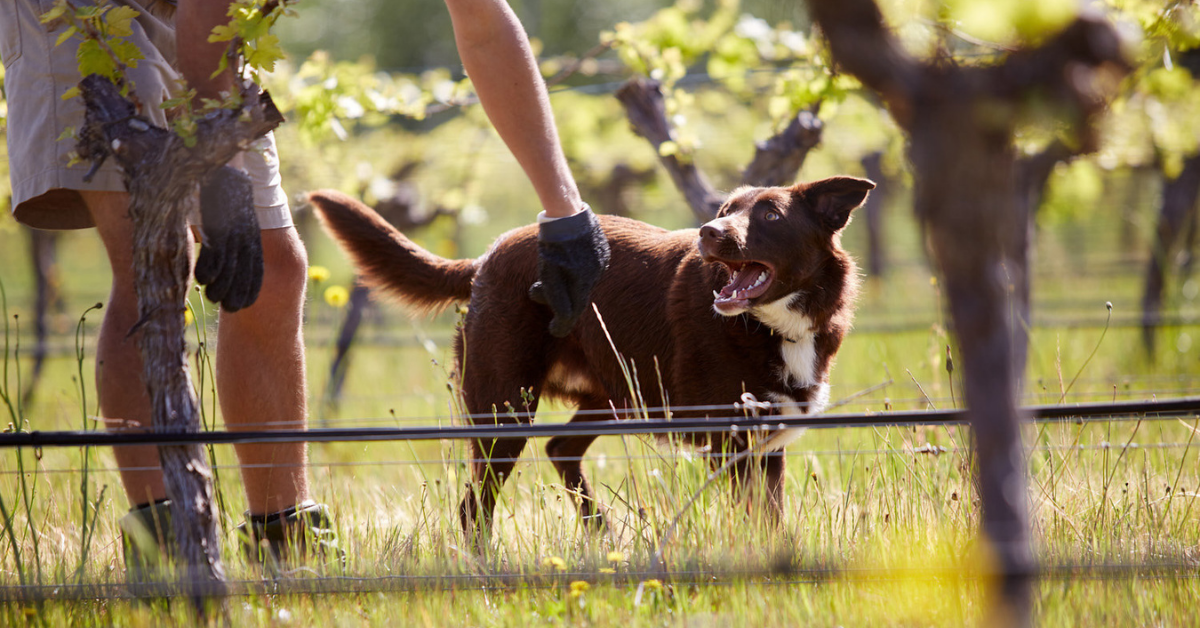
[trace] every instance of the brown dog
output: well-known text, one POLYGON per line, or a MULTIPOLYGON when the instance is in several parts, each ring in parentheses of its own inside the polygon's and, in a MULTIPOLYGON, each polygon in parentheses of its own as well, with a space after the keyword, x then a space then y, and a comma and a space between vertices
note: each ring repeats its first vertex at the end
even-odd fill
MULTIPOLYGON (((818 412, 828 403, 828 376, 834 356, 850 326, 858 279, 855 263, 840 245, 840 232, 875 184, 862 178, 837 177, 786 188, 742 188, 732 192, 715 219, 699 229, 668 231, 626 218, 598 216, 612 250, 612 263, 591 294, 607 332, 593 312, 585 313, 569 336, 559 339, 546 332, 552 311, 528 298, 528 288, 537 278, 537 227, 525 227, 503 234, 479 260, 445 260, 418 247, 363 204, 334 190, 310 194, 326 228, 353 259, 366 281, 425 311, 469 300, 464 326, 456 341, 457 375, 465 403, 475 422, 513 423, 530 420, 540 399, 553 398, 576 404, 580 411, 571 421, 612 419, 611 409, 650 408, 650 416, 663 416, 668 405, 672 416, 728 415, 745 392, 773 403, 773 412, 818 412), (634 401, 622 365, 622 358, 642 399, 634 401)), ((474 490, 469 490, 459 508, 465 533, 477 543, 487 542, 497 493, 525 445, 525 437, 472 442, 474 490)), ((581 467, 581 457, 596 437, 557 435, 545 447, 567 488, 580 494, 580 515, 603 527, 603 518, 581 467)), ((714 467, 750 445, 742 435, 723 433, 688 435, 693 444, 711 448, 714 467)), ((773 515, 781 510, 784 459, 778 452, 760 460, 773 515)), ((777 433, 770 444, 781 449, 790 438, 777 433)), ((751 469, 744 460, 733 477, 745 478, 751 469)))

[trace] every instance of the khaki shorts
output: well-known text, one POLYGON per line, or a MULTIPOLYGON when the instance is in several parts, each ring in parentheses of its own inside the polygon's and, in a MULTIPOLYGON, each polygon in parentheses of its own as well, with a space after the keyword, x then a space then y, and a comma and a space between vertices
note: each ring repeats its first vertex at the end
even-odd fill
MULTIPOLYGON (((8 106, 7 137, 14 217, 24 224, 41 229, 77 229, 95 226, 78 190, 125 191, 120 171, 110 158, 88 183, 82 180, 90 164, 68 165, 75 142, 70 139, 56 140, 67 127, 81 128, 85 106, 79 96, 63 101, 60 96, 80 81, 75 54, 80 40, 75 38, 55 47, 58 36, 66 27, 60 23, 49 29, 38 18, 52 7, 54 0, 4 0, 0 2, 0 56, 5 66, 4 85, 8 106)), ((127 5, 139 11, 130 40, 142 50, 144 57, 129 73, 146 114, 156 125, 167 126, 163 111, 156 106, 179 89, 179 75, 172 65, 175 57, 174 4, 165 0, 112 0, 116 4, 127 5)), ((261 229, 291 227, 292 219, 286 194, 282 188, 274 139, 270 133, 244 154, 244 167, 254 183, 254 199, 261 229)))

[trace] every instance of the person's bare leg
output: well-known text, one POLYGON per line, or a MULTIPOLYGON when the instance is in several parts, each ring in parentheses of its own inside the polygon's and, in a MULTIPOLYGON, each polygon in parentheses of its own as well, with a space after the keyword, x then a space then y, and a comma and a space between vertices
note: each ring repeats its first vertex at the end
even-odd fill
MULTIPOLYGON (((306 394, 304 348, 302 334, 302 309, 307 278, 307 259, 305 249, 294 228, 268 229, 262 232, 265 274, 261 292, 254 305, 234 313, 221 312, 216 357, 218 397, 226 426, 231 430, 302 429, 306 426, 306 394)), ((293 506, 308 498, 306 445, 302 443, 248 444, 234 446, 242 469, 249 510, 252 515, 272 514, 293 506)))
MULTIPOLYGON (((151 406, 143 378, 143 365, 136 335, 128 335, 139 318, 132 263, 133 224, 127 216, 129 197, 127 193, 80 191, 95 222, 108 256, 113 275, 111 291, 102 322, 96 352, 96 382, 101 414, 110 429, 149 427, 151 423, 151 406)), ((166 498, 157 446, 121 446, 113 449, 128 499, 134 506, 166 498)))

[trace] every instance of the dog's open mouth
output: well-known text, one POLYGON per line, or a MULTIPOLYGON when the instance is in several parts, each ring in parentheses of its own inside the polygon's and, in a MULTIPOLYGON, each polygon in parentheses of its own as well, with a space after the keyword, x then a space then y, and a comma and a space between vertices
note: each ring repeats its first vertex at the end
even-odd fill
POLYGON ((718 260, 728 268, 730 275, 730 282, 719 291, 714 291, 714 306, 718 312, 728 315, 738 314, 750 307, 750 301, 766 293, 774 278, 774 271, 768 266, 759 262, 735 262, 718 260))

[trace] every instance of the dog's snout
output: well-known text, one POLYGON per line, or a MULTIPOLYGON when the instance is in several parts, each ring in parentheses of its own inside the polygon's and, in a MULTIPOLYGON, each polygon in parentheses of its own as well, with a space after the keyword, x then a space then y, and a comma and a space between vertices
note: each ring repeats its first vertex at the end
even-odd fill
POLYGON ((718 225, 714 225, 715 221, 703 225, 700 230, 700 236, 701 240, 718 241, 722 239, 725 235, 724 229, 718 225))

